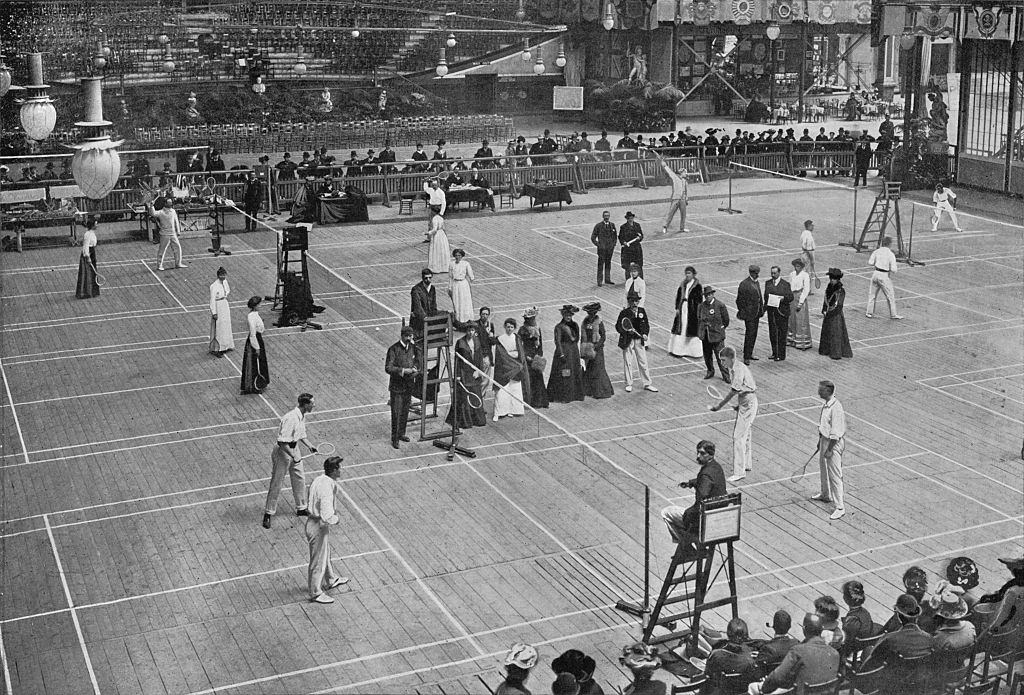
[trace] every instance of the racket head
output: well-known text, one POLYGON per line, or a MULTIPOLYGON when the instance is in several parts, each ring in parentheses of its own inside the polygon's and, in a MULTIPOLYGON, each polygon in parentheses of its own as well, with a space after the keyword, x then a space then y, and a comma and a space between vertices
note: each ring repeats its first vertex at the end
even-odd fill
POLYGON ((329 442, 324 442, 317 445, 317 455, 328 457, 336 455, 336 448, 334 444, 329 442))
POLYGON ((482 398, 471 392, 467 392, 467 400, 472 407, 476 409, 483 407, 483 402, 482 398))
POLYGON ((633 331, 634 327, 631 320, 627 317, 622 317, 620 324, 622 328, 625 332, 629 332, 633 331))
POLYGON ((95 284, 98 286, 103 286, 106 284, 106 280, 104 276, 99 273, 96 269, 95 265, 92 266, 94 272, 95 284))
POLYGON ((716 400, 722 400, 725 396, 714 386, 710 384, 706 386, 706 390, 709 396, 716 400))
POLYGON ((257 373, 254 379, 254 386, 256 389, 263 390, 269 384, 269 380, 265 376, 258 372, 257 373))

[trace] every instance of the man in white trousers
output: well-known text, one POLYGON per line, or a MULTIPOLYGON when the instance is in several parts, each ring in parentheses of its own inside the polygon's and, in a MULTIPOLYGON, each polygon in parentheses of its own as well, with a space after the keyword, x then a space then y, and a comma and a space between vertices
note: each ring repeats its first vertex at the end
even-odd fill
POLYGON ((685 173, 680 174, 672 170, 661 155, 651 150, 656 157, 671 182, 672 190, 669 207, 662 226, 662 234, 668 234, 668 228, 677 212, 680 214, 679 231, 684 232, 689 231, 685 228, 686 216, 686 209, 688 202, 688 186, 685 173))
MULTIPOLYGON (((815 269, 815 260, 814 253, 816 249, 815 241, 813 236, 814 226, 814 221, 809 219, 804 222, 804 229, 801 233, 800 239, 801 251, 801 256, 805 263, 806 269, 809 275, 814 282, 814 288, 820 288, 820 280, 817 275, 815 269)), ((815 294, 811 290, 808 294, 815 294)))
POLYGON ((882 292, 889 304, 890 318, 896 320, 904 318, 897 313, 892 277, 897 271, 897 260, 891 249, 891 237, 883 237, 879 247, 873 251, 869 258, 868 263, 874 269, 870 280, 866 310, 866 318, 873 318, 878 291, 882 292))
POLYGON ((835 387, 833 382, 826 380, 819 381, 818 395, 824 401, 819 416, 818 433, 818 448, 821 492, 811 497, 812 501, 831 502, 834 506, 834 510, 830 516, 830 520, 838 520, 846 514, 844 502, 844 488, 842 468, 842 455, 845 449, 845 412, 841 403, 834 397, 835 387))
POLYGON ((726 405, 735 395, 738 399, 738 406, 734 406, 736 413, 733 436, 734 444, 734 473, 727 480, 733 483, 743 479, 748 471, 752 471, 752 426, 757 414, 758 404, 755 381, 749 368, 744 363, 736 361, 735 349, 727 346, 721 350, 720 356, 722 363, 732 376, 729 393, 717 404, 709 407, 709 411, 716 412, 726 405))
POLYGON ((349 578, 339 575, 331 565, 329 536, 331 526, 337 525, 341 521, 334 508, 334 498, 336 482, 340 477, 342 457, 333 456, 326 459, 324 463, 324 474, 315 479, 309 488, 308 507, 309 513, 305 526, 305 533, 309 545, 310 557, 308 572, 308 585, 311 601, 323 604, 333 603, 334 599, 325 592, 349 582, 349 578))
POLYGON ((935 204, 935 209, 931 219, 933 232, 937 231, 938 226, 943 212, 948 214, 957 232, 962 232, 954 207, 957 196, 950 188, 944 187, 941 183, 937 183, 933 195, 933 201, 935 204))

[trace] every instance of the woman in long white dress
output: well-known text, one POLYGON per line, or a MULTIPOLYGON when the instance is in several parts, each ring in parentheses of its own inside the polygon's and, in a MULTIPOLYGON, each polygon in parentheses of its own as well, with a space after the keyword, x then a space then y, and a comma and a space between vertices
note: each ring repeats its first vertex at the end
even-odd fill
POLYGON ((234 348, 228 297, 231 291, 227 279, 227 270, 221 266, 217 271, 217 280, 210 285, 211 334, 210 343, 210 353, 220 357, 226 352, 230 351, 234 348))
POLYGON ((805 269, 805 263, 801 257, 791 261, 794 269, 789 275, 788 279, 794 298, 789 318, 787 345, 804 351, 812 348, 812 341, 809 322, 809 308, 807 304, 807 298, 810 292, 811 279, 805 269))
MULTIPOLYGON (((640 299, 639 306, 644 308, 646 300, 646 281, 640 275, 641 267, 636 263, 630 263, 628 268, 629 272, 629 276, 626 280, 624 289, 627 298, 631 291, 639 295, 640 299)), ((625 304, 628 305, 628 298, 625 304)))
POLYGON ((455 248, 452 252, 453 261, 449 264, 449 284, 448 293, 452 301, 456 320, 461 323, 473 321, 476 317, 473 306, 470 283, 475 280, 474 274, 469 262, 465 260, 465 252, 460 248, 455 248))
POLYGON ((445 229, 444 218, 440 215, 434 215, 431 221, 431 228, 428 234, 430 241, 428 256, 428 266, 434 274, 447 273, 451 255, 449 241, 445 229))
POLYGON ((516 334, 517 324, 514 318, 508 318, 504 323, 504 333, 495 339, 495 357, 494 380, 495 400, 493 420, 498 421, 502 416, 520 416, 524 414, 524 402, 523 381, 527 371, 524 351, 520 337, 516 334))
POLYGON ((670 355, 678 357, 701 357, 703 353, 703 347, 701 339, 697 334, 697 312, 702 296, 702 287, 696 278, 697 272, 693 266, 686 266, 684 273, 684 278, 677 291, 675 305, 676 311, 667 350, 670 355))

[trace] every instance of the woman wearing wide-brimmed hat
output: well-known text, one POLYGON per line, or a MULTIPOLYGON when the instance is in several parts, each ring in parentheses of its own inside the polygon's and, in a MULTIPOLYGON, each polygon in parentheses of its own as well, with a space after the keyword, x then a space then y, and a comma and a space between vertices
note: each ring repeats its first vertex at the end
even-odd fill
POLYGON ((567 303, 561 309, 562 320, 554 327, 554 351, 547 388, 550 401, 567 403, 584 400, 583 375, 581 365, 579 346, 580 330, 572 317, 580 308, 567 303))
POLYGON ((824 304, 822 310, 823 318, 819 343, 819 354, 830 356, 834 360, 853 357, 843 310, 846 293, 842 283, 843 271, 838 268, 829 268, 827 272, 829 279, 825 292, 824 304))
POLYGON ((523 315, 523 324, 519 329, 518 333, 522 342, 527 366, 528 387, 525 387, 527 403, 534 408, 546 408, 550 405, 544 375, 546 360, 544 356, 542 335, 536 321, 539 311, 536 306, 526 309, 523 315))
POLYGON ((585 363, 584 367, 583 382, 584 394, 593 398, 602 399, 610 397, 615 393, 607 372, 605 364, 604 346, 606 341, 606 332, 604 324, 599 315, 602 305, 598 302, 593 302, 582 307, 587 314, 582 322, 581 331, 580 348, 581 356, 585 363))
POLYGON ((789 275, 788 280, 794 296, 794 300, 789 318, 789 329, 787 339, 787 345, 800 350, 807 350, 812 347, 807 300, 810 289, 810 278, 805 269, 804 259, 796 258, 791 263, 794 269, 789 275))
MULTIPOLYGON (((974 625, 964 619, 970 611, 963 597, 965 590, 961 587, 941 579, 937 584, 928 600, 936 618, 937 626, 933 640, 933 649, 937 652, 962 652, 974 645, 976 638, 976 630, 974 625)), ((952 660, 958 665, 962 660, 962 656, 952 660)))

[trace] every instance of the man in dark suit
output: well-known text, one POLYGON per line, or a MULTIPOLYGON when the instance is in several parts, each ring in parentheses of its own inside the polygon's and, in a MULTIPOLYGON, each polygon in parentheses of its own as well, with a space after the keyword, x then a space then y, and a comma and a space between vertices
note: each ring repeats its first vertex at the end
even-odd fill
POLYGON ((246 181, 243 194, 245 217, 245 227, 246 231, 256 231, 257 227, 257 216, 263 200, 264 183, 256 176, 255 172, 251 171, 246 174, 246 181))
POLYGON ((790 649, 779 666, 772 671, 762 683, 753 685, 748 692, 759 695, 773 692, 778 689, 797 688, 800 693, 804 687, 834 680, 837 676, 840 663, 839 653, 825 642, 821 635, 823 629, 821 617, 814 613, 808 613, 804 615, 803 625, 804 641, 790 649))
POLYGON ((421 272, 421 282, 414 285, 411 291, 411 314, 409 322, 410 328, 414 331, 417 341, 422 340, 423 336, 425 319, 438 313, 437 306, 436 289, 432 285, 433 272, 428 268, 424 268, 421 272))
POLYGON ((423 163, 428 161, 428 154, 424 151, 422 143, 418 142, 416 145, 416 150, 410 157, 412 161, 417 162, 417 164, 412 164, 407 166, 406 169, 416 172, 426 170, 427 165, 423 163))
POLYGON ((377 162, 381 164, 381 173, 388 174, 394 173, 398 170, 392 163, 396 161, 396 155, 392 148, 391 149, 390 141, 385 141, 384 147, 377 157, 377 162))
POLYGON ((668 527, 671 537, 675 542, 688 545, 695 541, 699 523, 699 505, 705 499, 727 495, 726 481, 722 467, 715 459, 716 448, 714 443, 703 439, 697 445, 696 461, 700 466, 697 476, 693 479, 679 483, 680 487, 694 489, 695 501, 693 505, 685 509, 675 505, 664 508, 661 513, 668 527))
POLYGON ((420 359, 419 349, 413 341, 413 329, 409 326, 402 326, 400 340, 389 347, 386 357, 385 370, 389 377, 389 402, 391 414, 391 446, 398 450, 400 441, 408 442, 411 440, 405 435, 411 399, 417 382, 420 359))
POLYGON ((723 381, 730 382, 730 376, 727 369, 721 361, 720 353, 725 341, 725 330, 729 324, 729 318, 727 310, 724 304, 715 298, 715 290, 712 286, 708 285, 703 288, 704 300, 698 309, 698 337, 702 339, 704 359, 707 371, 704 379, 712 379, 715 375, 714 366, 712 360, 712 354, 719 365, 723 381))
POLYGON ((772 638, 757 646, 758 654, 756 662, 762 669, 762 673, 769 673, 780 664, 789 650, 800 642, 789 634, 792 624, 792 618, 786 610, 777 610, 773 617, 772 628, 774 633, 772 638))
POLYGON ((762 297, 759 279, 760 268, 756 265, 750 265, 748 269, 749 276, 741 282, 738 289, 736 301, 737 311, 737 318, 743 321, 745 325, 745 332, 743 350, 743 363, 748 366, 752 360, 760 359, 753 356, 753 351, 759 326, 759 319, 764 313, 764 301, 762 297))
POLYGON ((610 273, 611 262, 617 242, 617 232, 615 224, 610 222, 610 211, 606 210, 602 214, 602 221, 595 225, 592 232, 591 240, 597 249, 597 283, 599 287, 606 283, 610 285, 616 284, 611 280, 610 273))
POLYGON ((933 637, 918 625, 918 620, 921 614, 921 608, 916 598, 907 592, 898 597, 894 609, 901 626, 898 630, 888 633, 872 648, 868 648, 863 655, 861 670, 870 670, 882 664, 886 664, 887 683, 882 692, 894 695, 898 693, 922 693, 929 676, 928 671, 929 665, 919 658, 931 654, 933 650, 933 637), (907 663, 906 659, 917 660, 907 663))
POLYGON ((627 281, 630 277, 630 263, 636 263, 640 269, 639 277, 643 278, 643 250, 641 246, 644 236, 641 226, 635 222, 635 214, 628 210, 625 216, 626 222, 620 226, 618 240, 622 246, 620 250, 620 264, 624 271, 624 276, 627 281))
MULTIPOLYGON (((493 151, 489 146, 489 140, 483 140, 482 145, 474 154, 474 159, 489 158, 494 156, 493 151)), ((478 166, 484 168, 489 168, 494 166, 494 161, 487 161, 478 163, 478 166)))
POLYGON ((765 285, 763 306, 767 314, 769 335, 772 350, 770 359, 774 361, 784 361, 786 356, 788 321, 793 294, 788 281, 781 278, 781 268, 773 265, 770 270, 771 278, 765 285))
POLYGON ((639 306, 641 298, 639 294, 631 290, 627 296, 628 306, 619 313, 616 323, 616 329, 619 334, 618 347, 622 350, 624 359, 625 391, 630 393, 633 389, 634 371, 638 369, 644 389, 653 392, 659 391, 653 384, 646 356, 646 344, 650 331, 650 325, 645 309, 639 306), (624 320, 628 321, 633 328, 627 330, 624 326, 624 320))

